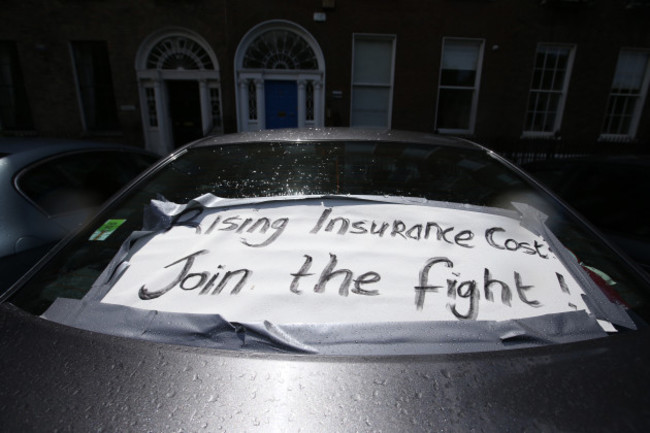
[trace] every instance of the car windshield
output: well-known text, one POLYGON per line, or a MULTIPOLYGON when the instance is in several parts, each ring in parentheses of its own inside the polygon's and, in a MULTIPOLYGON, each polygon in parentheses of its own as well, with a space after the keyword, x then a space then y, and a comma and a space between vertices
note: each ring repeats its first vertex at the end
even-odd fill
POLYGON ((434 144, 375 141, 277 141, 193 146, 175 155, 113 203, 16 290, 8 300, 24 310, 69 325, 108 333, 176 343, 215 347, 342 354, 385 353, 422 353, 497 349, 578 340, 631 330, 647 321, 647 281, 571 214, 517 171, 483 149, 462 142, 434 144))

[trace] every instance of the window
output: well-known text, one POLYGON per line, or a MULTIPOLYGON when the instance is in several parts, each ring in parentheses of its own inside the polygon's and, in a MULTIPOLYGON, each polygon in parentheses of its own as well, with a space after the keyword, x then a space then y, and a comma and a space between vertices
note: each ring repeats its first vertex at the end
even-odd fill
POLYGON ((157 43, 151 50, 147 59, 146 65, 148 69, 185 70, 195 70, 214 69, 209 53, 197 42, 189 38, 182 36, 170 36, 157 43))
POLYGON ((650 51, 622 50, 619 55, 607 107, 607 111, 601 137, 603 139, 622 139, 631 138, 635 136, 648 87, 650 51))
POLYGON ((305 118, 306 122, 310 122, 313 123, 315 117, 314 114, 314 82, 310 80, 306 82, 305 87, 305 110, 306 108, 305 118))
POLYGON ((158 120, 156 102, 155 87, 145 87, 146 103, 147 110, 149 121, 149 125, 152 129, 158 127, 158 120))
POLYGON ((222 123, 221 104, 220 87, 215 83, 209 87, 210 96, 211 112, 211 116, 212 120, 213 130, 220 131, 222 130, 222 123))
POLYGON ((81 108, 83 115, 83 123, 85 131, 111 131, 119 128, 117 113, 107 47, 106 42, 96 41, 77 41, 71 43, 71 47, 81 108))
POLYGON ((397 133, 379 140, 337 138, 326 132, 292 137, 265 132, 227 143, 194 146, 146 175, 66 243, 13 293, 10 302, 19 308, 63 324, 125 337, 144 336, 147 340, 224 349, 292 351, 322 355, 414 354, 496 350, 606 336, 595 320, 586 316, 595 313, 622 328, 635 328, 623 309, 607 304, 607 300, 632 309, 641 323, 648 318, 648 283, 552 197, 481 149, 446 140, 402 141, 397 133), (534 232, 520 224, 520 215, 509 200, 495 200, 517 194, 527 205, 545 209, 549 224, 538 223, 534 232), (596 272, 616 284, 598 286, 588 278, 596 272), (258 332, 264 319, 285 332, 258 332), (504 344, 504 330, 524 329, 526 334, 517 333, 504 344), (571 251, 595 272, 585 273, 571 251), (151 204, 151 199, 162 195, 173 202, 151 204), (322 195, 350 195, 345 202, 322 195), (252 342, 242 345, 241 336, 245 332, 252 342), (155 311, 156 320, 142 314, 147 310, 155 311), (350 334, 361 341, 350 345, 350 334), (437 281, 448 287, 435 290, 437 281), (404 196, 419 199, 405 203, 404 196))
POLYGON ((248 120, 253 121, 257 120, 257 88, 255 80, 248 80, 247 84, 248 88, 248 120))
POLYGON ((153 163, 156 158, 147 154, 119 151, 87 151, 60 155, 36 164, 20 174, 17 180, 18 189, 51 217, 70 212, 98 207, 122 187, 153 163))
POLYGON ((15 42, 9 41, 0 41, 0 130, 28 130, 33 129, 31 112, 23 80, 22 72, 18 60, 18 56, 15 42))
POLYGON ((353 42, 353 62, 351 100, 351 112, 350 125, 354 127, 367 127, 390 128, 391 124, 393 84, 394 78, 394 59, 396 38, 392 35, 354 35, 353 42))
POLYGON ((528 102, 524 128, 524 136, 552 136, 558 133, 561 126, 562 114, 566 97, 573 60, 575 47, 568 45, 560 45, 540 44, 537 49, 531 87, 528 102))
POLYGON ((445 38, 443 42, 443 49, 440 72, 436 122, 436 129, 443 133, 461 133, 472 134, 474 129, 483 51, 483 41, 474 39, 461 39, 445 38))
POLYGON ((263 33, 254 40, 247 49, 244 55, 243 63, 243 67, 247 69, 296 70, 311 70, 318 69, 318 60, 313 50, 307 41, 299 35, 294 32, 287 29, 274 29, 263 33))

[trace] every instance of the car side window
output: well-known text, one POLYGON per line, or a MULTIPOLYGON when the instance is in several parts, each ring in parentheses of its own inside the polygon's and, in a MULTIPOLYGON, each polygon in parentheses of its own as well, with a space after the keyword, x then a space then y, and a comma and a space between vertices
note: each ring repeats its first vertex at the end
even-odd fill
POLYGON ((17 177, 16 184, 19 191, 51 217, 68 212, 97 207, 152 163, 155 158, 135 153, 115 151, 94 151, 68 154, 48 159, 28 168, 17 177))
POLYGON ((648 239, 650 234, 648 219, 650 208, 643 198, 646 194, 648 186, 643 168, 630 165, 609 164, 608 165, 589 167, 585 169, 579 185, 567 196, 567 200, 589 219, 602 229, 615 233, 620 233, 641 238, 648 239), (608 173, 604 177, 603 173, 608 173))

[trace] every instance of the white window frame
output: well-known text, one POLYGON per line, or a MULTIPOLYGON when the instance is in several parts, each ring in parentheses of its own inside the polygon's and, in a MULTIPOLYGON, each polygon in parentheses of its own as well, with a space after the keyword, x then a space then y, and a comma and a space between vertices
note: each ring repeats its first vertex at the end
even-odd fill
POLYGON ((349 123, 351 127, 365 127, 362 125, 353 125, 354 105, 354 100, 355 88, 377 88, 388 89, 388 100, 386 125, 382 126, 364 126, 366 127, 382 129, 383 128, 391 129, 392 119, 393 98, 394 84, 395 68, 396 48, 397 36, 393 34, 357 33, 354 33, 352 40, 352 55, 351 78, 350 107, 350 114, 349 123), (376 40, 392 42, 390 81, 385 83, 371 83, 355 81, 355 66, 356 43, 359 40, 376 40))
POLYGON ((577 44, 561 43, 550 43, 545 42, 537 44, 533 64, 533 69, 524 118, 524 123, 522 137, 527 138, 553 138, 557 136, 561 129, 565 105, 572 73, 573 65, 577 48, 577 44), (545 89, 541 89, 533 88, 538 53, 542 47, 559 48, 565 48, 569 49, 563 85, 561 90, 545 89), (527 128, 530 100, 533 96, 534 92, 535 94, 544 92, 558 94, 559 98, 553 126, 551 131, 542 131, 528 130, 527 128))
POLYGON ((438 81, 438 88, 435 115, 435 129, 438 133, 447 134, 470 135, 474 133, 476 122, 476 118, 481 79, 485 45, 485 39, 479 38, 449 37, 443 37, 439 66, 438 81), (473 86, 458 86, 442 85, 443 60, 445 52, 445 44, 450 41, 455 41, 478 42, 480 46, 476 63, 476 73, 473 86), (440 99, 441 89, 455 89, 462 90, 473 89, 472 100, 470 110, 469 128, 465 129, 447 128, 440 128, 438 125, 438 117, 440 105, 440 99))
POLYGON ((636 98, 628 130, 623 133, 614 133, 602 132, 599 138, 602 141, 628 141, 635 138, 645 102, 650 81, 650 50, 634 48, 622 48, 619 53, 612 80, 612 85, 610 89, 603 126, 604 131, 610 115, 609 111, 610 99, 614 96, 624 96, 636 98), (621 55, 625 52, 636 52, 645 53, 649 56, 646 62, 644 75, 641 87, 636 95, 628 94, 618 94, 614 92, 614 86, 616 79, 616 71, 621 60, 621 55))

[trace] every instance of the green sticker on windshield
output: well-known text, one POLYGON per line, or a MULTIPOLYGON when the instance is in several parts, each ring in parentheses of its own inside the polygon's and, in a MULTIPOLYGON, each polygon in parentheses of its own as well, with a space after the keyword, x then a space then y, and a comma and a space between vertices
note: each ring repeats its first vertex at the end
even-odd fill
POLYGON ((122 225, 126 220, 124 219, 109 219, 90 236, 89 241, 103 241, 106 239, 122 225))

